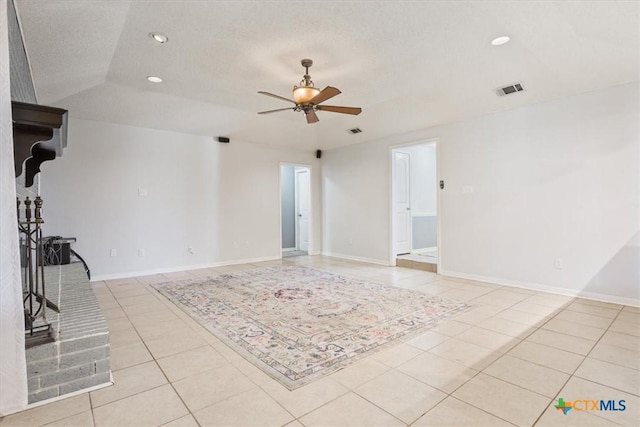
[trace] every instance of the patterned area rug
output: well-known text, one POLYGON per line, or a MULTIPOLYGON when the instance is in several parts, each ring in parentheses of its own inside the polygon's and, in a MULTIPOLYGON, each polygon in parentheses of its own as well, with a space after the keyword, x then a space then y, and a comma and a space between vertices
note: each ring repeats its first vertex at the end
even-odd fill
POLYGON ((414 291, 387 286, 316 269, 297 266, 278 266, 210 277, 153 285, 160 292, 252 363, 290 389, 295 389, 327 374, 342 368, 360 357, 371 354, 384 346, 410 334, 421 332, 447 317, 467 309, 468 305, 459 301, 447 300, 414 291))

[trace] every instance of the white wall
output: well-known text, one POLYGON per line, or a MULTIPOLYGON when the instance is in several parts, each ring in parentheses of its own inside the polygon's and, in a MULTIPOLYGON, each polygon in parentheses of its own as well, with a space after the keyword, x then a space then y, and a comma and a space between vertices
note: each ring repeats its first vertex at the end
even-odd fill
POLYGON ((389 214, 390 206, 390 155, 387 146, 380 143, 368 143, 328 151, 323 153, 322 173, 323 209, 323 254, 340 256, 388 265, 389 254, 390 220, 389 214))
POLYGON ((233 140, 228 144, 221 144, 207 137, 75 119, 69 121, 68 145, 62 157, 43 165, 41 190, 45 205, 45 234, 77 237, 78 241, 72 246, 88 262, 94 278, 134 275, 142 272, 179 270, 194 266, 202 266, 280 257, 280 191, 279 184, 280 162, 304 163, 312 166, 313 220, 315 237, 313 251, 320 251, 321 226, 319 164, 311 153, 261 147, 233 140), (148 190, 148 196, 138 196, 139 188, 148 190), (110 257, 110 249, 117 249, 117 257, 110 257), (138 257, 139 248, 145 251, 145 257, 138 257), (194 254, 189 254, 188 247, 193 247, 194 254))
POLYGON ((440 164, 439 179, 445 180, 446 188, 441 193, 442 234, 440 243, 443 273, 573 294, 580 293, 596 298, 640 304, 640 260, 638 247, 639 217, 639 84, 633 83, 550 102, 511 110, 384 140, 327 151, 323 161, 324 205, 324 252, 386 262, 390 260, 389 195, 390 146, 434 138, 439 140, 440 164), (554 268, 555 258, 563 258, 564 270, 554 268), (462 193, 462 186, 473 186, 473 193, 462 193))

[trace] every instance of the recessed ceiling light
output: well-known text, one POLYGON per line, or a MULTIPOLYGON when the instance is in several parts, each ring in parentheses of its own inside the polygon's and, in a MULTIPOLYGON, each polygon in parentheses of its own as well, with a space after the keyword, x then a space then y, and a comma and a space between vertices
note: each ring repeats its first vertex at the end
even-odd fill
POLYGON ((501 36, 492 40, 491 43, 492 45, 497 46, 505 44, 508 42, 509 42, 510 38, 509 36, 501 36))
POLYGON ((161 44, 167 43, 168 41, 168 37, 160 33, 152 32, 148 34, 152 39, 161 44))
POLYGON ((162 78, 155 76, 148 76, 147 79, 149 82, 156 83, 160 83, 164 80, 162 78))

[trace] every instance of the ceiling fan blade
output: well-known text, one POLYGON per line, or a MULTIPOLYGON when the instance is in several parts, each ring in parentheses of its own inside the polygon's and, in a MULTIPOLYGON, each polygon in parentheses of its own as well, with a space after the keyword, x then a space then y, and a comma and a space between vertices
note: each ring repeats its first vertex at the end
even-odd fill
POLYGON ((341 93, 341 91, 335 87, 327 86, 319 93, 313 98, 308 102, 315 105, 316 105, 329 99, 341 93))
POLYGON ((296 104, 296 102, 287 98, 277 95, 267 92, 262 91, 258 91, 259 94, 261 94, 279 99, 290 102, 296 104))
POLYGON ((362 109, 358 107, 354 107, 332 106, 326 106, 320 105, 316 107, 319 110, 339 113, 346 114, 357 115, 361 113, 362 109))
POLYGON ((286 107, 288 108, 283 108, 279 109, 271 110, 266 111, 258 112, 258 114, 266 114, 283 111, 290 110, 295 110, 295 108, 293 107, 286 107))
POLYGON ((319 120, 315 112, 311 109, 310 109, 306 111, 305 112, 307 120, 307 123, 310 124, 318 122, 319 120))

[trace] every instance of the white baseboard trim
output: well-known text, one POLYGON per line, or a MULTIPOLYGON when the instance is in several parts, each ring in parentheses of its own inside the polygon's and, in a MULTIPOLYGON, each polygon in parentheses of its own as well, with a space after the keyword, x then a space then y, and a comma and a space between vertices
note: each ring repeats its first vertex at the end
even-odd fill
POLYGON ((283 253, 284 252, 294 251, 298 250, 294 247, 290 247, 292 248, 282 248, 283 253))
POLYGON ((280 254, 279 256, 261 257, 249 259, 243 259, 227 261, 224 261, 213 263, 208 267, 204 268, 212 268, 224 266, 243 264, 263 262, 270 261, 279 260, 282 258, 280 254))
POLYGON ((226 266, 261 262, 278 260, 282 259, 281 255, 279 256, 261 257, 257 258, 233 260, 202 264, 191 265, 175 267, 162 268, 147 270, 142 270, 130 272, 94 276, 91 278, 91 282, 107 280, 121 279, 158 274, 169 273, 206 268, 212 268, 226 266))
POLYGON ((517 281, 500 278, 483 276, 456 272, 447 270, 439 271, 440 275, 458 278, 466 279, 512 287, 522 288, 530 290, 546 292, 554 294, 581 298, 610 303, 640 307, 640 300, 633 298, 623 297, 617 296, 564 288, 539 284, 538 283, 517 281))
POLYGON ((422 248, 414 250, 411 251, 412 254, 419 254, 429 252, 436 250, 437 250, 437 246, 434 247, 422 248))
POLYGON ((369 263, 386 266, 390 266, 389 262, 377 259, 353 256, 343 254, 339 254, 327 252, 322 252, 321 255, 331 257, 349 260, 369 263))
POLYGON ((582 292, 578 295, 581 298, 598 301, 618 304, 637 307, 640 307, 640 300, 632 298, 624 297, 614 296, 592 292, 582 292))

